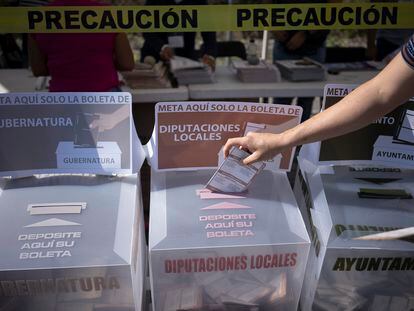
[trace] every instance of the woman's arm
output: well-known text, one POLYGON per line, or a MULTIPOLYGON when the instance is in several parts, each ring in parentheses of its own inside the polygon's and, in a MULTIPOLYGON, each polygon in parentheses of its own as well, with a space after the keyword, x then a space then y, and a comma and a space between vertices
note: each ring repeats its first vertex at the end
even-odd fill
POLYGON ((307 143, 323 140, 348 133, 363 127, 391 111, 414 95, 414 70, 407 64, 399 53, 387 67, 371 80, 360 86, 336 104, 303 123, 280 134, 258 133, 250 133, 243 137, 229 139, 224 148, 226 157, 232 146, 240 146, 253 153, 244 160, 245 164, 272 158, 277 154, 290 147, 307 143))
POLYGON ((47 65, 47 57, 40 49, 37 43, 33 37, 33 36, 29 34, 28 37, 28 49, 30 66, 34 76, 38 77, 39 76, 48 76, 49 74, 48 68, 47 65))
POLYGON ((130 71, 134 69, 135 64, 132 51, 126 34, 124 33, 118 33, 115 38, 115 49, 114 53, 115 63, 116 69, 122 71, 130 71))

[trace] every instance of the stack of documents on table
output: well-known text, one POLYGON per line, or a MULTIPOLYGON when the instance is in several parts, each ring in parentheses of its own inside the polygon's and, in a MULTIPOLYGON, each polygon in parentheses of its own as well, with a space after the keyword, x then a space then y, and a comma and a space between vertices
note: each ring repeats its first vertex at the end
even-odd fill
POLYGON ((292 81, 311 81, 326 80, 326 71, 323 65, 309 58, 305 58, 298 60, 284 60, 276 61, 276 64, 280 71, 283 78, 292 81))
POLYGON ((247 61, 237 60, 233 62, 233 66, 236 70, 239 80, 246 83, 261 83, 276 82, 280 82, 281 78, 280 72, 275 65, 269 64, 262 60, 256 65, 250 65, 247 61))
POLYGON ((324 64, 324 67, 330 72, 352 71, 363 71, 376 70, 380 70, 382 65, 380 62, 366 61, 358 61, 356 62, 346 62, 330 63, 324 64))
POLYGON ((122 75, 125 80, 127 85, 131 88, 135 89, 152 88, 171 88, 171 84, 168 78, 168 72, 166 67, 160 62, 154 65, 142 63, 137 64, 134 70, 130 72, 123 72, 122 75))
POLYGON ((170 61, 170 69, 171 73, 175 76, 179 85, 197 84, 201 84, 214 83, 213 74, 210 67, 205 64, 201 62, 190 59, 184 57, 174 56, 170 61))

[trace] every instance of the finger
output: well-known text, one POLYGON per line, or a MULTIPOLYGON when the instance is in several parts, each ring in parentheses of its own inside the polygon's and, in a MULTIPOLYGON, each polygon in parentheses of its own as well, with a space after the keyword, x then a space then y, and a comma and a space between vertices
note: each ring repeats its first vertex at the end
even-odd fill
POLYGON ((98 127, 99 125, 97 121, 96 123, 95 119, 93 122, 89 124, 89 128, 92 129, 94 129, 98 127))
POLYGON ((248 165, 253 164, 251 163, 257 162, 260 158, 260 153, 256 151, 257 152, 255 152, 243 160, 243 164, 248 165))
POLYGON ((295 50, 296 50, 297 46, 296 48, 296 44, 293 43, 289 45, 288 48, 288 49, 292 51, 295 50))
POLYGON ((245 138, 243 137, 235 137, 237 138, 232 138, 228 139, 226 143, 223 148, 224 153, 225 157, 227 157, 229 153, 231 148, 234 146, 243 146, 243 142, 245 138))

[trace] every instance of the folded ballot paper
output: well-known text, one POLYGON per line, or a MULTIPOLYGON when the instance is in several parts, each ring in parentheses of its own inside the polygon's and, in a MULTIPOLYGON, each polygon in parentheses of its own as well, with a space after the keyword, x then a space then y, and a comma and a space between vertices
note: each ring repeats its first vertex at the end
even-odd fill
POLYGON ((206 188, 215 192, 230 193, 238 193, 246 191, 255 177, 266 165, 262 162, 257 162, 246 166, 242 161, 250 155, 250 153, 234 146, 230 151, 228 157, 224 160, 208 182, 206 188))

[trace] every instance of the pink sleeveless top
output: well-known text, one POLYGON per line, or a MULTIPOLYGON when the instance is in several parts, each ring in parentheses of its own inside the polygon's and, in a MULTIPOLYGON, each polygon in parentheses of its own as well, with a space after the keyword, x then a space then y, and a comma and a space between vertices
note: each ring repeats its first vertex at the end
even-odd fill
MULTIPOLYGON (((66 34, 60 33, 54 34, 37 34, 33 35, 41 51, 47 55, 47 65, 51 78, 49 90, 53 92, 63 91, 107 91, 118 86, 119 82, 114 62, 115 33, 74 33, 66 34)), ((76 5, 89 6, 96 6, 102 4, 89 0, 55 0, 48 5, 53 6, 76 5)))

